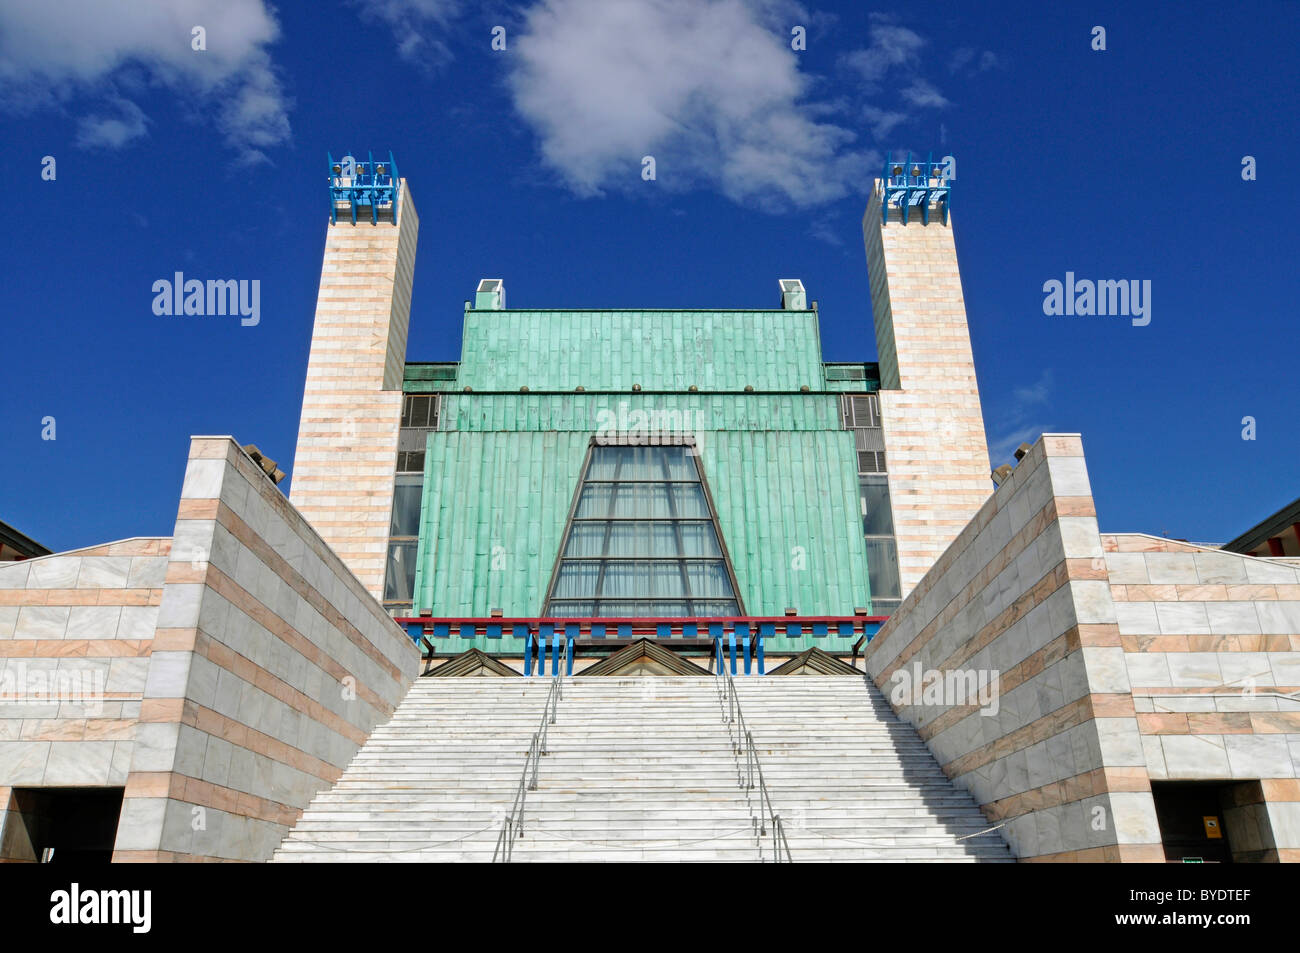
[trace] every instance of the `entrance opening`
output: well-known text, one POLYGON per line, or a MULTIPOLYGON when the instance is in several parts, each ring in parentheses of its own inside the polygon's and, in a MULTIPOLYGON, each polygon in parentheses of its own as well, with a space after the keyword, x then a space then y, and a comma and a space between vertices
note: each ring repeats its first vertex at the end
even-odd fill
POLYGON ((1194 862, 1219 863, 1276 861, 1277 857, 1261 786, 1258 781, 1188 781, 1184 782, 1152 782, 1152 792, 1166 858, 1170 862, 1194 862))
POLYGON ((0 849, 0 859, 22 862, 110 862, 123 799, 123 788, 15 788, 12 792, 0 849))

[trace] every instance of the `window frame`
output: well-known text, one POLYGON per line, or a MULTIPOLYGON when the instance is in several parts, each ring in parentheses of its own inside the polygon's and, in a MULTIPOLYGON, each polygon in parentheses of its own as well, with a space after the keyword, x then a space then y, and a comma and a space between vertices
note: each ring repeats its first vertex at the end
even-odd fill
MULTIPOLYGON (((738 616, 746 616, 744 603, 703 466, 693 437, 647 439, 614 434, 590 438, 566 518, 541 609, 542 618, 621 618, 606 616, 548 616, 552 602, 586 602, 597 606, 606 602, 684 602, 690 610, 698 602, 734 602, 738 616), (665 522, 673 524, 677 555, 650 558, 673 562, 680 568, 685 596, 672 598, 647 595, 626 597, 599 595, 607 562, 638 558, 608 556, 609 540, 608 530, 602 545, 602 555, 595 557, 566 557, 565 553, 575 523, 600 522, 611 524, 618 521, 643 522, 665 522), (673 516, 617 517, 612 515, 577 517, 576 513, 584 490, 588 483, 613 484, 625 483, 688 484, 700 486, 708 516, 677 517, 673 516), (685 447, 693 463, 697 480, 654 480, 587 479, 596 448, 607 446, 685 447), (599 560, 602 564, 595 591, 599 594, 588 598, 556 598, 555 591, 561 565, 569 558, 580 560, 599 560), (729 597, 692 597, 686 562, 720 562, 725 570, 733 595, 729 597), (684 522, 697 523, 707 521, 712 524, 721 556, 696 557, 685 555, 679 525, 684 522)), ((704 617, 689 614, 686 618, 704 617)))

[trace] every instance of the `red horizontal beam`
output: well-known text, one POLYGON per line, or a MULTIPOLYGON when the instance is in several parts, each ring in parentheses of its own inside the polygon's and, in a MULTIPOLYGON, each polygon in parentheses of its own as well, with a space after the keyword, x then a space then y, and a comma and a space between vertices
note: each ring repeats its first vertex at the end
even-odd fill
POLYGON ((680 626, 684 624, 732 626, 737 623, 758 624, 801 624, 825 623, 829 625, 875 623, 884 623, 890 616, 875 616, 856 615, 852 616, 698 617, 580 617, 576 618, 546 617, 537 618, 513 617, 395 617, 397 624, 452 625, 524 625, 534 629, 542 624, 564 625, 575 624, 585 627, 594 623, 608 626, 629 625, 636 627, 656 626, 662 624, 680 626))

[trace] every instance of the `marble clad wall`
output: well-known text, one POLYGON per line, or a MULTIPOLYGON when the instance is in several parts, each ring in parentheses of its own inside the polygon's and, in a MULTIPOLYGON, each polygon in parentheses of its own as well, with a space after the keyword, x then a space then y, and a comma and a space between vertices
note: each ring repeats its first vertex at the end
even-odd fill
POLYGON ((1105 567, 1081 440, 1077 435, 1044 435, 959 535, 865 650, 867 670, 901 715, 916 726, 949 777, 968 789, 1022 860, 1163 860, 1159 831, 1105 567), (898 689, 918 670, 979 675, 998 689, 973 698, 899 696, 898 689))
POLYGON ((1300 861, 1300 569, 1281 560, 1247 556, 1141 534, 1106 534, 1101 537, 1148 773, 1153 780, 1223 779, 1259 782, 1257 797, 1250 788, 1244 808, 1253 808, 1253 819, 1238 838, 1228 831, 1235 850, 1240 839, 1256 859, 1300 861))
POLYGON ((134 726, 140 709, 171 540, 155 538, 138 538, 0 565, 0 859, 36 860, 9 798, 13 787, 62 786, 120 786, 125 783, 132 751, 134 726))
POLYGON ((114 855, 115 860, 266 860, 315 792, 333 783, 374 726, 387 719, 419 672, 417 648, 282 493, 229 437, 194 437, 192 441, 129 771, 114 855))

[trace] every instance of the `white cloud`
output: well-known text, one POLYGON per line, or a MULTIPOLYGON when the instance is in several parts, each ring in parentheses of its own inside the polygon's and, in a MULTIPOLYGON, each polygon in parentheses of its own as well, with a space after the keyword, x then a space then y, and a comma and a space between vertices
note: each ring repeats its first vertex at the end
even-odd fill
POLYGON ((898 24, 892 15, 875 13, 870 16, 870 41, 868 46, 845 54, 839 62, 859 79, 863 92, 877 100, 862 107, 861 114, 877 143, 890 138, 896 129, 915 119, 915 110, 932 108, 941 109, 952 105, 934 84, 920 75, 924 64, 923 53, 929 42, 913 30, 898 24), (879 103, 887 97, 885 106, 879 103))
POLYGON ((542 0, 525 13, 523 30, 515 36, 509 85, 517 111, 539 136, 543 161, 580 195, 595 195, 612 186, 650 187, 640 179, 642 156, 656 157, 657 186, 675 190, 704 182, 735 201, 773 208, 813 206, 866 188, 878 157, 854 150, 855 133, 829 120, 832 107, 809 101, 810 79, 800 72, 798 55, 789 48, 789 26, 769 19, 773 4, 723 0, 542 0))
POLYGON ((963 72, 967 76, 973 76, 992 69, 1002 68, 1002 62, 994 52, 987 50, 981 52, 969 47, 961 47, 955 51, 949 62, 949 73, 955 73, 963 72))
POLYGON ((1015 387, 1013 391, 1013 397, 1018 408, 1024 410, 1036 405, 1048 403, 1053 382, 1053 375, 1050 369, 1045 369, 1036 382, 1031 385, 1015 387))
POLYGON ((142 69, 150 84, 167 88, 212 114, 230 146, 254 158, 263 156, 260 150, 286 141, 290 133, 287 104, 267 48, 278 39, 279 27, 264 0, 137 0, 111 4, 96 0, 68 0, 39 4, 10 0, 0 0, 0 103, 13 110, 65 105, 79 112, 88 97, 104 97, 119 115, 87 114, 79 123, 78 142, 88 147, 124 145, 144 134, 144 118, 137 105, 121 96, 122 88, 140 92, 142 69), (191 30, 201 25, 206 32, 206 50, 191 49, 191 30))
POLYGON ((864 106, 862 113, 864 120, 870 124, 873 136, 878 141, 887 139, 896 127, 912 118, 908 113, 888 110, 872 105, 864 106))
POLYGON ((869 47, 851 52, 844 57, 844 63, 857 72, 873 91, 891 69, 902 67, 913 68, 919 64, 921 50, 927 41, 913 30, 890 23, 883 15, 873 14, 869 47))
POLYGON ((77 145, 82 148, 95 148, 118 149, 145 135, 147 118, 141 109, 130 101, 118 98, 113 105, 118 109, 119 115, 88 115, 79 121, 77 136, 77 145))
POLYGON ((391 28, 397 42, 399 54, 405 59, 431 67, 443 64, 452 58, 450 50, 438 35, 461 11, 461 0, 350 0, 361 11, 363 18, 383 21, 391 28))
POLYGON ((837 248, 844 246, 844 240, 840 230, 834 221, 823 218, 813 220, 810 224, 808 231, 809 236, 837 248))
POLYGON ((990 442, 990 459, 993 467, 1013 461, 1014 450, 1022 443, 1033 444, 1042 433, 1056 431, 1056 425, 1051 423, 1027 424, 1050 405, 1054 379, 1051 369, 1045 369, 1035 382, 1015 387, 1001 420, 1001 435, 990 442))
POLYGON ((901 96, 908 104, 920 108, 944 108, 951 104, 932 83, 920 78, 915 78, 910 85, 901 91, 901 96))

